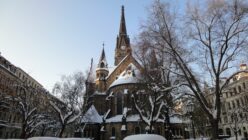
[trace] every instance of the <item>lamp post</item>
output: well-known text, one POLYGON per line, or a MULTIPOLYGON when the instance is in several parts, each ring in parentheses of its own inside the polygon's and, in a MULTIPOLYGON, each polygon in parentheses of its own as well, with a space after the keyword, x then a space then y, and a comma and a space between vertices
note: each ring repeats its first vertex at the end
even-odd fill
POLYGON ((195 139, 196 138, 195 134, 195 130, 193 120, 193 110, 194 108, 193 103, 189 103, 187 106, 187 112, 190 116, 191 121, 192 129, 193 138, 195 139))

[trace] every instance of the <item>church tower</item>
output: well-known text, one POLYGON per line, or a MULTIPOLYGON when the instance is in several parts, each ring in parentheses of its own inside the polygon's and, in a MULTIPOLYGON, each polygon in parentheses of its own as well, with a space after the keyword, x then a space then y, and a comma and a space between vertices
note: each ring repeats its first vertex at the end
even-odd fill
POLYGON ((121 13, 121 18, 119 31, 119 35, 117 36, 115 52, 115 65, 117 65, 122 61, 124 57, 131 53, 130 40, 127 34, 126 27, 124 11, 124 6, 122 6, 121 13))
POLYGON ((108 68, 108 64, 107 63, 105 54, 104 47, 103 47, 101 55, 99 61, 96 71, 96 87, 97 91, 102 92, 106 91, 106 77, 107 77, 109 72, 108 68))

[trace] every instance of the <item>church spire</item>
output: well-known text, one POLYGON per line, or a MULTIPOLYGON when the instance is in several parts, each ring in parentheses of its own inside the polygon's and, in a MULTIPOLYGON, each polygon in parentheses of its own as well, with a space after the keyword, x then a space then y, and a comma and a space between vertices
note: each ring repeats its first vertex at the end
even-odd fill
POLYGON ((103 42, 103 47, 101 55, 99 60, 98 67, 99 68, 107 68, 107 63, 104 49, 104 44, 103 42))
POLYGON ((126 35, 127 34, 125 20, 124 7, 122 4, 121 15, 121 19, 120 24, 119 35, 126 35))
POLYGON ((128 55, 131 54, 132 51, 130 45, 130 40, 128 35, 127 35, 125 19, 124 10, 124 6, 122 6, 121 13, 120 27, 119 31, 119 35, 117 36, 115 52, 115 65, 118 65, 123 59, 124 58, 128 55))

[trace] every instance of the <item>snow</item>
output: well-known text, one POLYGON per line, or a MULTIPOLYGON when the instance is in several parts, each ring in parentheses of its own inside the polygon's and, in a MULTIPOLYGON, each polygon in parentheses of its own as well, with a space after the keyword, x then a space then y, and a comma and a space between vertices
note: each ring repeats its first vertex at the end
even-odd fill
POLYGON ((106 97, 106 100, 110 100, 111 97, 115 97, 114 96, 112 91, 109 95, 109 96, 106 97))
POLYGON ((26 139, 29 140, 91 140, 93 139, 87 138, 64 138, 50 137, 34 137, 26 139))
POLYGON ((117 137, 114 136, 110 137, 110 140, 115 140, 116 138, 117 137))
POLYGON ((105 127, 103 125, 100 130, 102 132, 106 131, 105 130, 105 127))
POLYGON ((82 119, 82 122, 91 123, 102 123, 102 118, 99 114, 94 105, 92 105, 87 111, 84 115, 82 119))
POLYGON ((125 56, 122 60, 123 61, 120 61, 118 65, 111 68, 109 70, 109 75, 105 78, 109 79, 108 78, 119 66, 120 64, 121 66, 121 63, 130 55, 125 56))
POLYGON ((97 91, 93 94, 96 95, 106 95, 106 92, 101 92, 97 91))
POLYGON ((140 71, 135 65, 131 63, 131 64, 128 65, 127 69, 122 72, 119 76, 118 79, 117 79, 109 86, 111 87, 123 84, 137 83, 139 82, 138 78, 140 77, 140 71))
POLYGON ((128 109, 126 108, 128 107, 124 107, 123 111, 123 115, 126 119, 128 109))
POLYGON ((124 89, 124 94, 128 94, 128 89, 124 89))
MULTIPOLYGON (((236 138, 234 137, 229 137, 231 138, 227 138, 227 140, 236 140, 236 138)), ((238 136, 238 140, 241 140, 245 138, 242 137, 238 136)))
POLYGON ((138 135, 133 135, 125 137, 124 140, 152 140, 150 139, 155 140, 167 140, 165 138, 159 135, 151 134, 140 134, 138 135))
POLYGON ((174 117, 170 117, 170 123, 177 124, 183 123, 183 120, 177 116, 172 116, 174 117))
POLYGON ((108 123, 115 122, 121 122, 122 120, 122 116, 124 115, 116 115, 116 116, 106 119, 107 124, 108 123))
POLYGON ((108 111, 104 114, 104 118, 103 118, 105 121, 108 116, 111 110, 109 108, 108 111))
MULTIPOLYGON (((135 115, 128 115, 126 119, 126 122, 133 122, 142 121, 139 115, 137 114, 133 114, 135 115)), ((112 117, 107 119, 106 120, 107 123, 118 122, 122 122, 122 119, 123 115, 116 115, 112 117)), ((155 122, 165 122, 161 119, 159 119, 155 122)))
POLYGON ((121 131, 126 131, 126 125, 122 125, 121 127, 121 131))
POLYGON ((109 75, 115 70, 117 66, 112 66, 114 67, 109 67, 109 75))
MULTIPOLYGON (((149 130, 150 129, 148 125, 147 127, 146 125, 145 130, 149 130)), ((152 130, 154 130, 154 127, 152 127, 152 130)))
MULTIPOLYGON (((91 140, 93 139, 87 138, 64 138, 50 137, 34 137, 26 139, 29 140, 91 140)), ((23 139, 7 139, 10 140, 25 140, 23 139)), ((5 139, 0 139, 1 140, 7 140, 5 139)))

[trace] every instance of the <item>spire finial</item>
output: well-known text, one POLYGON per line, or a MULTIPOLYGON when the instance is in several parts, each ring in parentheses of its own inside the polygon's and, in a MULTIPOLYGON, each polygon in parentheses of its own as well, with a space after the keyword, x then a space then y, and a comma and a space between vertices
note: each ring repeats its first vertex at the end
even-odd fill
POLYGON ((104 41, 103 40, 102 47, 103 45, 103 50, 105 45, 104 41))
POLYGON ((124 5, 122 5, 122 14, 124 14, 124 5))

